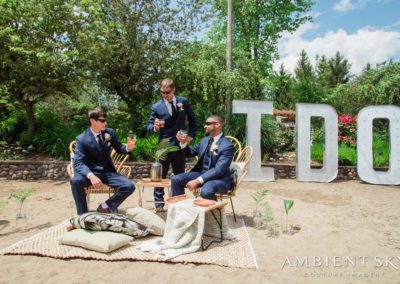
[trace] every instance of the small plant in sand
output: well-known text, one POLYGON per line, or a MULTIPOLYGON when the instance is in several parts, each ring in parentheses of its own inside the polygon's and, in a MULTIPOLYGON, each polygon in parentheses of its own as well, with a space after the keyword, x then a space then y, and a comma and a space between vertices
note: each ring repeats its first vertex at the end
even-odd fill
POLYGON ((23 204, 27 198, 35 192, 35 190, 31 188, 30 189, 26 189, 20 192, 14 192, 10 194, 9 198, 14 198, 18 200, 20 204, 19 210, 16 216, 17 219, 25 219, 26 217, 26 215, 22 213, 22 208, 23 204))
POLYGON ((265 199, 267 195, 268 191, 268 190, 264 188, 251 195, 254 200, 255 200, 256 204, 256 209, 253 216, 253 220, 256 228, 261 228, 264 224, 267 225, 274 220, 274 218, 273 213, 271 208, 265 199))
POLYGON ((286 215, 286 229, 285 233, 289 234, 288 229, 288 215, 290 210, 294 204, 294 201, 292 200, 284 200, 284 207, 286 215))
POLYGON ((5 206, 5 203, 1 201, 0 202, 0 210, 4 208, 3 207, 5 206))

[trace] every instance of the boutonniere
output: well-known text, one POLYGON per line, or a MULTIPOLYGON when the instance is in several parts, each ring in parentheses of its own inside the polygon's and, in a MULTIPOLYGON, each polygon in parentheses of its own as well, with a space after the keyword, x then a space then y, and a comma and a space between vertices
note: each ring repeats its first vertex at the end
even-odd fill
POLYGON ((183 104, 180 102, 175 105, 179 108, 179 111, 183 111, 184 109, 183 108, 183 104))
POLYGON ((217 144, 213 144, 210 148, 210 152, 211 151, 213 155, 217 155, 218 145, 217 144))
POLYGON ((104 138, 105 138, 105 142, 106 142, 110 141, 111 137, 112 136, 108 133, 105 133, 104 138))

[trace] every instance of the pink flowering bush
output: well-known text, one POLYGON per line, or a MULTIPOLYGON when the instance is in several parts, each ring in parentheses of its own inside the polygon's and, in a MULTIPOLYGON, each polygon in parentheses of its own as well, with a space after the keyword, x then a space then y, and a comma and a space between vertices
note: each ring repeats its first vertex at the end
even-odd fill
POLYGON ((343 144, 355 147, 357 142, 357 116, 352 116, 349 114, 343 114, 338 116, 338 138, 339 144, 343 144))

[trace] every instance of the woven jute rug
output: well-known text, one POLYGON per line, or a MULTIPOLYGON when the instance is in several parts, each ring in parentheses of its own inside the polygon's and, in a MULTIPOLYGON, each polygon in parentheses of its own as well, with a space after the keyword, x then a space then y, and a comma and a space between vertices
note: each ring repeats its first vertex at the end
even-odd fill
MULTIPOLYGON (((60 224, 50 228, 31 237, 22 240, 6 248, 0 250, 0 254, 5 255, 30 255, 45 256, 60 259, 69 259, 73 258, 90 259, 110 261, 120 261, 124 260, 139 261, 163 261, 154 258, 152 254, 140 251, 134 247, 153 237, 147 237, 134 240, 128 245, 110 253, 101 253, 76 247, 59 244, 58 240, 66 231, 66 227, 71 224, 66 220, 60 224)), ((214 243, 205 251, 199 251, 195 253, 183 255, 170 260, 167 262, 188 263, 211 264, 230 267, 257 269, 257 263, 249 237, 243 220, 239 219, 236 223, 231 222, 230 227, 237 240, 231 241, 226 240, 221 243, 214 243)), ((212 240, 209 238, 205 238, 205 245, 212 240)))

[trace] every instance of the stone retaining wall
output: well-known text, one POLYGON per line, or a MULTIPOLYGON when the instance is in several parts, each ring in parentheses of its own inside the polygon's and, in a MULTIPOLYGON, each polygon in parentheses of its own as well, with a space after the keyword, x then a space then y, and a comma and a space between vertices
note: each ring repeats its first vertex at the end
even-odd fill
MULTIPOLYGON (((69 162, 65 161, 43 161, 39 162, 35 161, 0 161, 0 179, 15 180, 35 180, 39 179, 46 180, 56 180, 69 179, 66 169, 69 162)), ((273 165, 268 165, 268 167, 275 167, 275 179, 296 179, 296 165, 278 164, 273 165)), ((132 173, 130 178, 134 178, 136 179, 149 177, 149 172, 151 163, 142 163, 130 162, 126 164, 132 166, 132 173)), ((356 167, 346 166, 340 166, 336 180, 354 180, 358 179, 357 171, 356 167)), ((194 164, 187 164, 185 169, 189 170, 194 164)))

